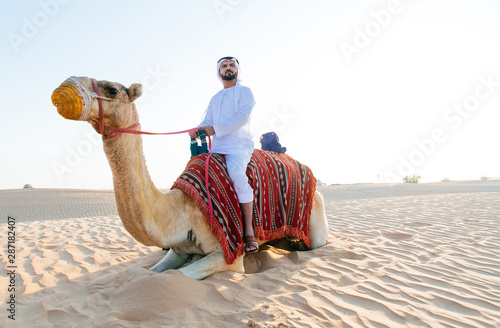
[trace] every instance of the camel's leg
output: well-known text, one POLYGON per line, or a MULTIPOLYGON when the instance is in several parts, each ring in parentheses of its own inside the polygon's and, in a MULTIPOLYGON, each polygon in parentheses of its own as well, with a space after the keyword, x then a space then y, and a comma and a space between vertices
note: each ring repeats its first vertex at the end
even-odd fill
POLYGON ((199 280, 207 277, 215 273, 225 271, 232 271, 243 272, 243 256, 238 257, 233 264, 227 265, 225 258, 224 252, 222 250, 218 249, 199 260, 180 269, 181 272, 188 277, 199 280))
POLYGON ((329 232, 327 218, 326 218, 324 202, 322 194, 317 190, 313 202, 313 206, 310 218, 310 237, 311 249, 318 248, 326 244, 328 237, 329 232))
POLYGON ((150 268, 150 270, 157 272, 162 272, 169 269, 177 269, 187 262, 189 255, 183 254, 179 254, 175 253, 171 248, 167 253, 164 258, 160 260, 157 264, 150 268))

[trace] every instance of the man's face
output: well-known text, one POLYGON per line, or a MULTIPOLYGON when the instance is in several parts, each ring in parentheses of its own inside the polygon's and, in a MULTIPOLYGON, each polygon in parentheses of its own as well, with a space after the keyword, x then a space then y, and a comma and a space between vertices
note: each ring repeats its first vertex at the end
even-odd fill
POLYGON ((222 62, 220 66, 219 73, 222 79, 228 81, 232 80, 236 78, 238 74, 238 70, 234 61, 232 60, 226 60, 222 62))

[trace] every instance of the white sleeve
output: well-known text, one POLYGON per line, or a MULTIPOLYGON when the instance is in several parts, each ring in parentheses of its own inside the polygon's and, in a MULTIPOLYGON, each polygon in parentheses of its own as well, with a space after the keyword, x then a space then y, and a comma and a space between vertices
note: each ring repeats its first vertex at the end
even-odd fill
POLYGON ((249 88, 241 88, 240 93, 240 98, 238 102, 238 107, 235 115, 216 126, 214 126, 215 133, 218 137, 222 137, 235 131, 243 126, 248 123, 252 110, 256 103, 253 94, 249 88))

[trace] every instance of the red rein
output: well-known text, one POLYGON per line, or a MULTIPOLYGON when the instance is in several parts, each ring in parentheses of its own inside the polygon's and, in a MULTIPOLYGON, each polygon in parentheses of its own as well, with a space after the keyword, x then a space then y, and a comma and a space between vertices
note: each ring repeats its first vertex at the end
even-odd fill
MULTIPOLYGON (((101 135, 105 138, 111 138, 116 136, 122 133, 141 134, 150 135, 167 135, 180 134, 199 130, 201 128, 195 128, 179 131, 173 132, 157 133, 149 132, 138 130, 132 130, 141 124, 140 123, 136 123, 132 125, 127 128, 120 128, 116 127, 104 126, 103 117, 103 112, 102 99, 113 101, 122 101, 110 98, 107 98, 100 96, 96 82, 94 79, 91 79, 93 85, 94 91, 97 95, 96 99, 97 98, 99 106, 99 130, 101 135), (116 131, 108 135, 104 135, 104 129, 116 131)), ((209 164, 210 158, 212 154, 211 143, 211 138, 212 137, 208 136, 209 142, 209 154, 206 159, 205 166, 205 178, 208 202, 209 211, 210 219, 210 227, 212 230, 213 212, 212 202, 210 194, 208 176, 209 178, 209 164)))

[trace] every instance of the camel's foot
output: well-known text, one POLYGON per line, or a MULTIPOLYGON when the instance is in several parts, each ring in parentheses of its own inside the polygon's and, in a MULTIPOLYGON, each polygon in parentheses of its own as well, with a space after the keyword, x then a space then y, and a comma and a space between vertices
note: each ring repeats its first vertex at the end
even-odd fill
POLYGON ((193 254, 179 254, 170 249, 166 256, 150 269, 151 270, 159 273, 171 269, 178 269, 185 275, 193 279, 203 279, 217 272, 232 271, 243 272, 243 256, 240 256, 232 265, 228 265, 223 251, 219 249, 205 256, 193 254))
POLYGON ((190 278, 199 280, 207 277, 215 273, 219 272, 228 271, 232 271, 243 272, 243 256, 238 257, 233 264, 229 265, 226 262, 225 256, 223 251, 219 249, 209 254, 197 261, 189 265, 183 267, 179 270, 185 275, 190 278))
POLYGON ((157 264, 150 268, 150 270, 157 272, 161 272, 165 271, 169 269, 177 269, 179 268, 186 263, 189 258, 189 255, 179 254, 175 253, 171 248, 167 253, 165 257, 158 262, 157 264))

